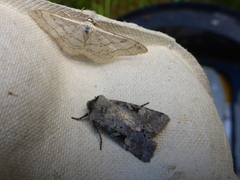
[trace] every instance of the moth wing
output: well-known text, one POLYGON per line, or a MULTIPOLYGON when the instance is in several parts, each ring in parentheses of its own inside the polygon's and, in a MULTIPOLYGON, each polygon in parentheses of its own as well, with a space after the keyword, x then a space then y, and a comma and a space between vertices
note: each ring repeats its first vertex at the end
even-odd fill
POLYGON ((94 31, 89 38, 86 44, 86 51, 89 52, 89 57, 93 59, 94 61, 102 63, 107 61, 115 57, 122 56, 130 56, 148 52, 147 51, 147 48, 139 42, 129 38, 115 34, 94 26, 94 31))
POLYGON ((156 143, 153 141, 144 136, 142 133, 138 133, 134 132, 130 134, 124 139, 124 143, 123 147, 130 152, 136 157, 142 161, 145 162, 150 162, 150 161, 154 154, 154 152, 156 148, 156 143))
POLYGON ((143 133, 150 138, 153 137, 159 133, 166 127, 170 120, 170 118, 165 114, 161 112, 156 111, 146 108, 141 108, 138 112, 138 114, 140 114, 142 118, 140 122, 140 125, 142 128, 143 133))
MULTIPOLYGON (((150 138, 153 137, 164 129, 170 120, 170 119, 166 114, 144 107, 134 104, 124 102, 115 100, 111 100, 112 103, 115 104, 128 111, 130 111, 128 117, 132 116, 130 117, 132 118, 122 118, 123 123, 130 127, 132 129, 136 131, 141 131, 145 136, 150 138)), ((122 111, 125 112, 127 112, 126 111, 122 111)))
POLYGON ((79 55, 81 54, 86 55, 86 51, 84 49, 84 43, 82 26, 81 22, 73 20, 69 18, 66 18, 50 12, 42 10, 31 10, 29 13, 30 15, 42 29, 46 32, 54 39, 55 39, 59 46, 67 53, 71 55, 79 55))
POLYGON ((120 130, 121 131, 119 131, 114 128, 105 127, 101 129, 107 134, 115 141, 119 143, 124 149, 130 152, 136 157, 142 161, 145 162, 150 162, 150 160, 153 156, 154 152, 156 148, 156 143, 150 139, 144 136, 144 134, 140 132, 138 132, 131 130, 128 129, 127 131, 125 128, 124 132, 120 130))

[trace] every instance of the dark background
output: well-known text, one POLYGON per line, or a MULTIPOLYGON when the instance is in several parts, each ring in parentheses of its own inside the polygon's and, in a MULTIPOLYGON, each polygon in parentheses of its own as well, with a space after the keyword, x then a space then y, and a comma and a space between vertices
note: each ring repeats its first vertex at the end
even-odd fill
POLYGON ((107 17, 112 18, 116 18, 123 14, 127 13, 128 12, 145 6, 163 2, 199 2, 212 3, 216 3, 229 7, 236 8, 240 9, 240 0, 202 0, 198 1, 190 0, 186 1, 182 0, 51 0, 49 1, 53 2, 71 7, 73 7, 79 9, 85 8, 86 9, 92 10, 107 17))

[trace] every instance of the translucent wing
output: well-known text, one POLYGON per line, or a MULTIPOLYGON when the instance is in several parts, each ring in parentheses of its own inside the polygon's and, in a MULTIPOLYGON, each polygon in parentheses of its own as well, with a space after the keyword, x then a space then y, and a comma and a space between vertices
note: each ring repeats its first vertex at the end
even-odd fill
POLYGON ((94 26, 94 30, 87 42, 85 48, 88 53, 89 51, 89 57, 93 59, 98 62, 103 62, 118 56, 130 56, 139 54, 147 52, 147 50, 145 46, 144 46, 140 43, 132 39, 125 37, 117 35, 94 26))
POLYGON ((41 10, 33 10, 29 12, 30 15, 42 29, 48 33, 52 38, 56 40, 58 44, 63 50, 64 51, 69 54, 72 55, 84 54, 85 50, 84 49, 84 44, 83 33, 81 29, 81 22, 78 22, 52 13, 47 11, 41 10))
POLYGON ((29 14, 37 23, 37 24, 53 38, 54 38, 63 51, 71 55, 84 55, 96 62, 105 62, 115 57, 120 56, 128 56, 135 55, 147 52, 147 48, 139 42, 129 38, 112 33, 100 28, 95 26, 89 21, 77 21, 73 19, 63 17, 44 10, 32 10, 29 14))

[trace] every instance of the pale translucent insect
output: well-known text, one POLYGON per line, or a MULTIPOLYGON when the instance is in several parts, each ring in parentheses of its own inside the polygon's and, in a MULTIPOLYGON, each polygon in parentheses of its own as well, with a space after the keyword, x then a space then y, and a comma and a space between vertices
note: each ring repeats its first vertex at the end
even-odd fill
POLYGON ((95 26, 92 18, 88 18, 84 21, 76 20, 71 18, 67 18, 47 11, 41 10, 31 10, 29 13, 31 17, 35 20, 38 25, 54 39, 62 49, 65 52, 70 55, 84 55, 96 62, 105 62, 110 60, 115 57, 122 56, 130 56, 148 52, 147 51, 147 48, 139 42, 127 37, 115 34, 102 28, 95 26))

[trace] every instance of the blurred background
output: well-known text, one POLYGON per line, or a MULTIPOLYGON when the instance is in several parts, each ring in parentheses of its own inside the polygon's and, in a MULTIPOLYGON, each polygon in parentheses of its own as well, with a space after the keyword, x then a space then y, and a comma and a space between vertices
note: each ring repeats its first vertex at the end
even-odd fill
POLYGON ((240 179, 240 0, 203 0, 199 1, 167 0, 103 0, 52 0, 50 1, 79 9, 83 9, 81 8, 92 10, 107 17, 121 21, 132 22, 149 29, 163 32, 175 38, 177 42, 194 55, 203 68, 210 82, 213 98, 220 117, 223 123, 231 146, 234 163, 234 170, 240 179))
MULTIPOLYGON (((83 7, 86 9, 92 10, 99 14, 103 15, 110 18, 116 18, 130 11, 150 5, 162 2, 162 3, 167 2, 184 2, 184 0, 132 0, 51 0, 49 1, 53 2, 71 7, 77 8, 78 9, 82 9, 83 7)), ((240 0, 202 0, 199 2, 212 3, 218 3, 218 4, 226 6, 240 9, 240 0)), ((187 1, 185 0, 185 2, 193 2, 193 0, 187 1)))

